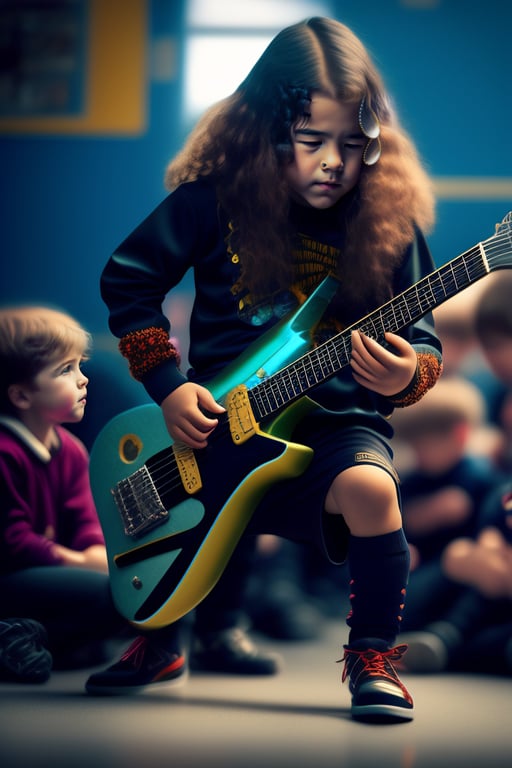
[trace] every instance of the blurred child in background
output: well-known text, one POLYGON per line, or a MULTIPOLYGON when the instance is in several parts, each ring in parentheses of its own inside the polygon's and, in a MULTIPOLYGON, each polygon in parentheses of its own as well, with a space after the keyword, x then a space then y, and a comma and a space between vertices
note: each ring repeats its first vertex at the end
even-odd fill
MULTIPOLYGON (((492 480, 492 488, 479 503, 475 532, 462 533, 445 546, 441 559, 441 566, 444 577, 459 590, 458 597, 444 610, 439 611, 434 621, 425 623, 421 631, 404 633, 409 646, 407 669, 418 672, 434 672, 444 670, 464 671, 512 675, 512 484, 508 468, 508 479, 503 479, 507 465, 499 451, 490 455, 489 476, 492 480)), ((512 273, 501 272, 485 280, 475 312, 475 333, 490 369, 507 390, 512 388, 512 273)), ((471 493, 472 485, 466 481, 465 488, 471 493)))
POLYGON ((395 430, 395 441, 406 445, 410 452, 409 462, 413 464, 402 471, 401 491, 403 507, 404 525, 411 553, 411 571, 408 588, 408 609, 403 620, 403 632, 418 628, 438 618, 444 610, 450 606, 460 591, 459 587, 448 579, 442 568, 442 557, 446 547, 457 537, 472 537, 476 534, 478 518, 483 501, 500 479, 488 456, 475 454, 471 449, 474 437, 483 427, 484 404, 477 388, 460 377, 443 375, 437 385, 418 403, 405 410, 395 413, 392 419, 395 430))
MULTIPOLYGON (((111 601, 104 540, 90 489, 87 453, 82 443, 61 425, 65 422, 79 422, 83 417, 86 405, 88 379, 80 368, 88 354, 90 339, 88 333, 66 313, 46 307, 27 306, 0 309, 0 615, 3 619, 2 642, 9 643, 9 659, 3 655, 4 667, 15 664, 14 678, 25 679, 25 662, 30 649, 27 645, 27 632, 38 645, 48 644, 55 666, 73 666, 104 659, 97 642, 108 636, 122 624, 111 601), (12 644, 13 632, 19 639, 17 646, 12 644), (28 617, 30 623, 10 618, 28 617), (45 627, 37 630, 36 621, 45 627)), ((48 674, 52 663, 47 654, 43 652, 48 674)))

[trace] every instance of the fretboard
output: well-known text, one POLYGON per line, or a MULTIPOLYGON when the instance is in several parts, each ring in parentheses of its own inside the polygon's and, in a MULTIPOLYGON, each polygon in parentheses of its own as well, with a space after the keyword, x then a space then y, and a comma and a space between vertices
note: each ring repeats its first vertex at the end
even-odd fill
POLYGON ((357 329, 377 341, 383 341, 385 332, 397 332, 411 325, 438 306, 490 272, 482 242, 441 267, 354 324, 255 386, 248 393, 256 420, 260 421, 277 412, 319 384, 336 374, 349 364, 351 353, 351 332, 357 329))

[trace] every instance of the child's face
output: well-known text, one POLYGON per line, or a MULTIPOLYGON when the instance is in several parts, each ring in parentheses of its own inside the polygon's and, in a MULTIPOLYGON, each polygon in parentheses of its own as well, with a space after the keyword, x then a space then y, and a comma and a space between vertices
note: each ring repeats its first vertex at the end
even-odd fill
POLYGON ((468 425, 460 424, 445 430, 426 432, 416 436, 410 440, 411 446, 415 454, 418 468, 428 475, 436 476, 441 475, 450 470, 463 457, 468 437, 468 425))
POLYGON ((502 335, 495 335, 492 339, 488 339, 483 346, 483 352, 488 363, 494 374, 507 386, 512 387, 512 339, 504 334, 502 335))
POLYGON ((49 425, 78 422, 83 418, 86 404, 86 386, 89 380, 80 369, 81 359, 76 357, 67 359, 58 359, 42 369, 36 377, 29 393, 31 412, 49 425))
POLYGON ((335 205, 340 199, 354 188, 359 181, 363 154, 367 141, 360 128, 358 118, 359 105, 355 103, 347 103, 319 94, 313 94, 311 102, 311 115, 306 124, 300 123, 292 128, 293 161, 285 167, 285 176, 290 188, 292 197, 300 203, 319 209, 327 209, 335 205))

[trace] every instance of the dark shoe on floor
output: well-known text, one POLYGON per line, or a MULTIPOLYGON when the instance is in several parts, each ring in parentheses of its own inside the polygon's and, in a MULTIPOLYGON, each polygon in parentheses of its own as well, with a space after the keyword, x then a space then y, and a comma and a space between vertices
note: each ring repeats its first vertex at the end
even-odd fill
POLYGON ((167 650, 143 637, 138 637, 130 646, 118 662, 109 667, 105 670, 92 674, 86 682, 86 690, 89 694, 98 695, 126 695, 138 693, 151 684, 177 684, 185 679, 187 670, 186 659, 182 652, 178 650, 167 650))
POLYGON ((308 641, 316 639, 322 634, 324 619, 321 613, 315 607, 303 600, 286 602, 269 601, 267 605, 258 606, 258 611, 252 614, 252 627, 256 631, 274 639, 289 641, 308 641))
POLYGON ((50 676, 52 665, 52 657, 46 646, 47 640, 47 634, 45 628, 38 622, 31 619, 19 618, 10 618, 0 621, 0 679, 4 681, 31 683, 45 683, 50 676))
POLYGON ((279 671, 281 663, 279 655, 258 650, 245 631, 236 627, 220 631, 208 633, 200 638, 196 637, 190 660, 190 666, 192 670, 241 675, 274 675, 279 671))
POLYGON ((448 650, 445 644, 441 638, 433 632, 425 631, 418 631, 414 632, 403 633, 400 638, 408 645, 407 655, 403 663, 403 668, 409 672, 420 674, 438 673, 442 671, 446 668, 448 660, 448 650))
POLYGON ((389 649, 383 641, 372 639, 345 647, 345 654, 342 660, 345 664, 342 677, 342 683, 349 676, 349 689, 352 695, 351 715, 354 719, 370 722, 381 722, 413 719, 413 700, 406 688, 399 678, 393 663, 399 661, 407 648, 406 644, 389 649))

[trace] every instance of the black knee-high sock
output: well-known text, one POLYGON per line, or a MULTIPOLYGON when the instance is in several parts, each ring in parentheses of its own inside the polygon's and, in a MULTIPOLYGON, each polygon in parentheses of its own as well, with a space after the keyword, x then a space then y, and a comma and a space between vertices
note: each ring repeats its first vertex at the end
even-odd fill
POLYGON ((350 594, 351 609, 346 622, 350 628, 349 644, 364 638, 378 638, 392 646, 400 629, 400 623, 405 601, 405 592, 408 579, 410 558, 408 545, 403 530, 373 537, 361 537, 351 536, 349 544, 348 559, 350 578, 350 594))

